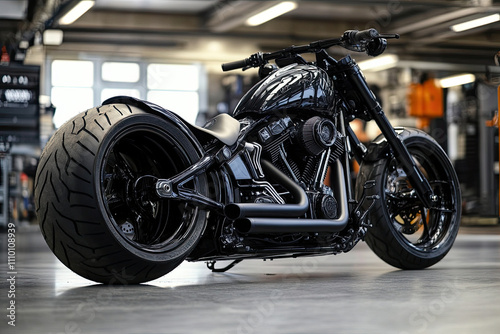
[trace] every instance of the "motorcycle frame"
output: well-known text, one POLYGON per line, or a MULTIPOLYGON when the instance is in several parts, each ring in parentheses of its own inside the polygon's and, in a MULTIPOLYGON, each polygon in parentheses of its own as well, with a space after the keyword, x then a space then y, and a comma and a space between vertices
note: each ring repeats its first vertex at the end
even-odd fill
MULTIPOLYGON (((331 67, 326 69, 337 84, 350 86, 351 92, 356 92, 360 105, 351 106, 351 101, 345 96, 341 96, 345 113, 341 110, 339 119, 333 121, 340 121, 341 130, 348 139, 344 158, 342 163, 344 170, 349 170, 349 160, 352 155, 361 163, 366 160, 371 161, 377 159, 394 157, 400 162, 419 198, 426 207, 431 207, 437 199, 430 185, 417 166, 407 149, 398 137, 396 132, 390 123, 372 91, 370 89, 358 65, 350 56, 345 57, 338 62, 323 50, 317 53, 319 64, 325 59, 331 67), (385 137, 385 141, 371 146, 369 152, 359 140, 348 124, 356 116, 360 116, 367 120, 374 120, 385 137)), ((222 210, 224 204, 184 188, 178 189, 184 184, 197 175, 205 172, 215 165, 219 166, 233 157, 237 149, 224 146, 211 156, 204 156, 200 161, 184 171, 170 179, 161 179, 157 181, 156 190, 159 197, 190 201, 205 207, 210 207, 218 211, 222 210)), ((354 199, 350 178, 346 177, 347 194, 350 201, 354 199)), ((241 137, 235 145, 241 149, 243 144, 241 137)))
MULTIPOLYGON (((324 46, 339 45, 339 38, 311 43, 309 46, 292 47, 266 56, 270 59, 279 58, 288 58, 294 61, 302 59, 297 53, 315 52, 317 60, 316 65, 326 71, 334 83, 338 101, 330 117, 337 125, 343 136, 347 138, 343 155, 339 159, 343 170, 345 191, 350 207, 346 213, 346 219, 357 217, 358 223, 360 216, 367 216, 359 211, 361 204, 356 201, 351 180, 349 176, 350 160, 354 157, 360 164, 367 161, 396 158, 401 165, 421 202, 427 207, 431 207, 437 199, 430 185, 416 164, 385 115, 383 110, 367 83, 359 67, 351 57, 347 56, 338 61, 332 57, 324 50, 324 46), (348 123, 356 118, 375 121, 385 139, 369 145, 368 149, 360 142, 348 123)), ((231 203, 234 199, 230 189, 230 177, 225 169, 224 164, 245 150, 245 135, 250 129, 244 129, 235 144, 230 146, 215 142, 215 150, 210 143, 214 144, 213 138, 207 138, 194 127, 172 113, 156 105, 132 98, 119 97, 108 100, 104 103, 127 103, 135 105, 166 118, 173 122, 191 137, 198 138, 199 142, 210 148, 209 153, 202 149, 200 143, 195 146, 205 153, 199 161, 177 175, 169 179, 158 179, 152 190, 158 197, 191 202, 205 209, 211 210, 223 216, 226 204, 183 186, 198 175, 213 171, 219 178, 218 183, 227 187, 221 186, 226 202, 231 203)), ((318 172, 326 171, 328 159, 326 159, 318 172)), ((261 61, 265 58, 259 53, 257 58, 261 61)), ((247 163, 246 169, 253 169, 247 163)))

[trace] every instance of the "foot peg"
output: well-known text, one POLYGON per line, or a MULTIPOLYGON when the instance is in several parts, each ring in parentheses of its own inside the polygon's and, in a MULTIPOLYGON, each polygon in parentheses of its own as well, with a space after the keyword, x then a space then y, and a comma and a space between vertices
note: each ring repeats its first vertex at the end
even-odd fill
POLYGON ((359 224, 359 226, 368 227, 373 227, 367 220, 368 214, 375 204, 378 199, 379 201, 380 197, 378 194, 366 196, 366 190, 375 187, 376 183, 374 180, 368 180, 363 186, 363 190, 361 198, 353 212, 354 212, 354 218, 355 222, 359 224), (371 202, 366 210, 362 211, 362 207, 366 201, 371 201, 371 202))

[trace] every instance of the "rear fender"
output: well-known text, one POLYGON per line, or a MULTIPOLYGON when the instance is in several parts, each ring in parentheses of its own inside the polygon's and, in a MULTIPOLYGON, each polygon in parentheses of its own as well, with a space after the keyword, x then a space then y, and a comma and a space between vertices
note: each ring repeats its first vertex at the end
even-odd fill
POLYGON ((171 111, 153 103, 139 99, 127 96, 117 96, 108 99, 103 102, 102 105, 117 104, 126 104, 135 106, 146 112, 159 116, 173 123, 189 138, 193 145, 199 152, 202 157, 204 154, 203 144, 213 139, 171 111))

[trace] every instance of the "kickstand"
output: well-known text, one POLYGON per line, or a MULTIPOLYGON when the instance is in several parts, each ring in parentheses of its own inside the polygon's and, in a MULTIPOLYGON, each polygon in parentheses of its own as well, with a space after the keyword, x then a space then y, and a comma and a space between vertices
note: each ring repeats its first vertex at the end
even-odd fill
POLYGON ((215 268, 216 261, 208 261, 206 262, 207 268, 213 272, 225 272, 233 267, 242 261, 242 259, 237 259, 235 260, 226 266, 222 268, 215 268))

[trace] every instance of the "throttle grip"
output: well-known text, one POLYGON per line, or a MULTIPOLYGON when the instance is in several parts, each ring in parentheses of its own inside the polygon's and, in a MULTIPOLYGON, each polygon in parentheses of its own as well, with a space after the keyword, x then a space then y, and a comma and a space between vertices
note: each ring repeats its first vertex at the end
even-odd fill
POLYGON ((346 31, 344 34, 344 39, 347 39, 347 42, 354 45, 367 40, 371 40, 380 36, 377 30, 373 28, 369 28, 371 29, 361 30, 363 31, 352 30, 346 31))
POLYGON ((222 70, 224 71, 228 71, 246 67, 249 63, 249 59, 247 58, 245 59, 236 61, 222 64, 222 70))

